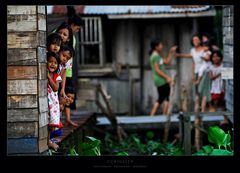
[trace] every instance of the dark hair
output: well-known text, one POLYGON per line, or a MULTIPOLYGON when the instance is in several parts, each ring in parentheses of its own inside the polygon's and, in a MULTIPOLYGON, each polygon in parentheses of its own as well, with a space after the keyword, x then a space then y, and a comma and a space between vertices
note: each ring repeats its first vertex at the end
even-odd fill
POLYGON ((218 58, 219 56, 222 62, 223 58, 223 56, 221 52, 218 50, 214 50, 211 55, 210 59, 213 64, 213 58, 214 54, 217 54, 218 58))
POLYGON ((70 86, 66 86, 65 88, 65 92, 66 94, 70 93, 71 94, 75 94, 75 89, 74 88, 70 86))
POLYGON ((199 34, 194 34, 193 36, 192 34, 191 41, 191 45, 194 46, 193 41, 193 39, 194 37, 198 37, 201 43, 201 38, 199 34))
POLYGON ((83 26, 84 22, 83 21, 79 16, 75 15, 72 16, 68 18, 68 23, 69 25, 73 24, 79 26, 83 26))
MULTIPOLYGON (((59 26, 56 31, 58 34, 59 30, 64 29, 68 29, 69 33, 69 42, 66 44, 70 45, 73 45, 73 35, 72 30, 70 26, 71 25, 67 25, 69 24, 65 22, 62 22, 60 26, 59 26)), ((67 43, 63 43, 65 44, 67 43)))
POLYGON ((158 46, 161 42, 162 43, 161 39, 159 38, 155 38, 153 39, 152 39, 150 44, 151 50, 150 49, 149 54, 150 56, 155 49, 157 45, 158 46))
POLYGON ((70 45, 63 45, 60 47, 60 51, 58 52, 63 51, 69 51, 70 52, 70 56, 73 57, 74 57, 75 52, 72 46, 70 45))
POLYGON ((47 54, 47 61, 48 61, 50 57, 54 57, 56 60, 58 64, 58 66, 56 70, 57 72, 59 67, 59 66, 61 62, 60 63, 60 59, 58 55, 59 54, 57 54, 54 52, 48 51, 47 54))
POLYGON ((47 47, 48 49, 50 45, 53 44, 58 44, 60 47, 62 43, 62 39, 61 36, 57 33, 52 33, 48 35, 47 40, 47 47))

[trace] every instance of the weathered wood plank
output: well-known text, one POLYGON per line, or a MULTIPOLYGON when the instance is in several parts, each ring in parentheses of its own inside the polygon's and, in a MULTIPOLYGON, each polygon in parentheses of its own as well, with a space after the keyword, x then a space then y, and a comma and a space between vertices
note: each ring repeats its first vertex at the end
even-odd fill
POLYGON ((7 126, 7 132, 8 138, 14 138, 31 137, 38 137, 38 123, 36 122, 19 122, 15 123, 8 123, 7 126))
POLYGON ((28 59, 30 60, 25 60, 14 62, 9 62, 8 65, 15 66, 13 65, 20 66, 30 66, 37 65, 37 59, 28 59))
POLYGON ((46 31, 46 16, 42 14, 38 14, 38 30, 45 31, 46 31))
POLYGON ((39 6, 38 4, 37 9, 37 13, 40 14, 46 14, 46 11, 44 10, 46 10, 45 7, 46 6, 39 6))
POLYGON ((37 37, 35 38, 36 40, 34 41, 37 41, 38 45, 38 46, 42 46, 45 47, 46 45, 46 32, 44 31, 38 31, 37 33, 37 37))
POLYGON ((38 142, 39 153, 41 153, 47 150, 48 148, 47 141, 48 143, 48 138, 43 138, 45 139, 40 139, 38 142))
POLYGON ((8 48, 7 53, 7 58, 8 66, 9 64, 10 66, 12 61, 13 65, 19 65, 15 63, 25 61, 29 60, 29 61, 31 60, 35 62, 36 62, 36 60, 37 54, 36 49, 14 49, 16 48, 12 49, 8 48))
POLYGON ((46 63, 39 63, 39 71, 38 75, 39 73, 38 78, 38 79, 42 80, 40 79, 46 79, 47 77, 47 69, 46 71, 47 68, 46 63))
POLYGON ((45 80, 39 80, 38 84, 39 90, 38 89, 39 93, 39 97, 43 96, 47 96, 47 88, 46 90, 47 82, 49 81, 45 80))
POLYGON ((8 108, 37 108, 38 105, 37 100, 37 95, 28 95, 26 96, 9 96, 7 102, 8 104, 8 108))
POLYGON ((37 37, 37 32, 33 32, 28 31, 30 32, 9 32, 7 38, 7 42, 8 48, 36 48, 38 44, 42 39, 47 39, 45 38, 41 38, 41 40, 38 39, 41 37, 37 37))
POLYGON ((39 126, 40 128, 46 126, 48 123, 48 112, 43 112, 39 114, 39 126))
POLYGON ((48 125, 44 126, 40 128, 39 129, 39 138, 40 140, 48 137, 48 126, 46 126, 48 125))
POLYGON ((29 122, 38 121, 38 109, 9 109, 7 112, 7 122, 29 122))
POLYGON ((33 94, 37 94, 37 80, 8 80, 8 92, 7 90, 8 95, 18 95, 33 94))
MULTIPOLYGON (((37 16, 35 15, 8 15, 7 20, 7 22, 8 32, 17 31, 36 31, 37 29, 37 16)), ((45 25, 46 27, 46 24, 45 25)))
POLYGON ((25 153, 36 153, 38 152, 37 143, 37 138, 30 138, 14 139, 10 139, 10 137, 7 141, 7 150, 8 154, 12 154, 25 153))
POLYGON ((38 59, 39 63, 46 63, 47 62, 47 58, 46 53, 47 51, 45 47, 38 47, 38 52, 37 56, 38 54, 38 59))
POLYGON ((36 14, 36 6, 18 6, 20 5, 16 6, 11 6, 13 5, 7 7, 7 11, 8 15, 12 15, 13 13, 13 15, 22 14, 29 14, 27 15, 32 14, 36 14))
MULTIPOLYGON (((35 66, 8 66, 7 71, 7 78, 10 79, 36 79, 37 77, 37 67, 35 66)), ((46 74, 46 70, 45 71, 45 76, 46 74)), ((44 67, 46 68, 46 66, 44 67)))
POLYGON ((45 112, 49 111, 48 110, 48 100, 47 96, 42 96, 44 97, 39 97, 39 111, 40 113, 45 112))

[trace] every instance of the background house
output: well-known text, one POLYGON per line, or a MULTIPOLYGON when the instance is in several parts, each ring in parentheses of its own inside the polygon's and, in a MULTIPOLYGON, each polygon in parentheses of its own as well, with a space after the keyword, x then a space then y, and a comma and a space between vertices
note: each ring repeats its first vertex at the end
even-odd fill
MULTIPOLYGON (((192 6, 186 5, 173 5, 171 6, 75 6, 77 14, 82 16, 85 24, 78 35, 79 43, 77 47, 77 57, 75 61, 74 71, 75 77, 79 82, 74 84, 78 87, 78 97, 77 106, 85 106, 97 112, 99 111, 91 99, 82 101, 82 99, 90 95, 94 95, 94 91, 88 91, 89 95, 86 95, 86 90, 81 90, 81 85, 88 83, 101 83, 111 97, 111 102, 114 111, 118 113, 139 114, 148 114, 151 107, 157 96, 157 92, 153 83, 151 71, 149 64, 149 58, 150 42, 152 38, 159 37, 163 40, 164 46, 163 56, 166 56, 169 48, 175 44, 179 46, 179 51, 187 53, 191 50, 191 45, 190 41, 193 34, 206 32, 214 36, 219 47, 222 47, 221 16, 218 12, 219 7, 196 5, 192 6)), ((182 59, 174 59, 171 64, 167 69, 169 74, 173 75, 177 74, 176 90, 175 90, 173 111, 177 111, 180 109, 181 91, 183 87, 189 90, 189 108, 193 108, 193 94, 191 88, 191 70, 192 60, 184 58, 182 59)), ((63 21, 67 19, 67 10, 66 6, 52 6, 52 12, 48 16, 47 20, 48 32, 54 29, 63 21)))

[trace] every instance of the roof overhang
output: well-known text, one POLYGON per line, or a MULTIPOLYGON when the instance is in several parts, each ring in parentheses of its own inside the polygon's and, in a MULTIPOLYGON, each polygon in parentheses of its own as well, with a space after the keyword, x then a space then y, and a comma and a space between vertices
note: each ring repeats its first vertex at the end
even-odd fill
POLYGON ((216 15, 216 13, 215 9, 211 9, 211 10, 201 12, 187 13, 170 13, 152 14, 111 14, 107 15, 109 19, 144 19, 149 18, 147 19, 156 18, 177 18, 196 17, 211 17, 216 15))

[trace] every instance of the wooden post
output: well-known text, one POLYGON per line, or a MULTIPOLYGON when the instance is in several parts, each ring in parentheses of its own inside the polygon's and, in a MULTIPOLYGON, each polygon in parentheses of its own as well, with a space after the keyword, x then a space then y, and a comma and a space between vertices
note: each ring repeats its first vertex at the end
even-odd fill
POLYGON ((183 123, 184 119, 183 120, 184 116, 183 118, 183 112, 180 112, 179 115, 178 119, 179 117, 179 145, 181 149, 183 146, 183 140, 184 126, 184 121, 183 123))
POLYGON ((175 83, 176 75, 172 75, 173 81, 170 86, 170 95, 168 108, 166 116, 166 120, 165 125, 163 139, 163 143, 167 143, 168 139, 170 126, 171 124, 171 116, 173 104, 173 100, 175 83))
POLYGON ((191 154, 191 116, 187 113, 185 113, 184 116, 184 143, 183 143, 185 154, 186 156, 190 156, 191 154))
POLYGON ((30 6, 7 6, 7 26, 8 30, 7 41, 7 64, 8 62, 7 71, 7 97, 8 95, 7 104, 8 111, 7 114, 7 130, 8 139, 7 143, 8 147, 8 154, 37 154, 42 153, 48 149, 47 143, 48 131, 47 125, 48 125, 47 79, 46 70, 46 6, 40 6, 32 5, 30 6))

